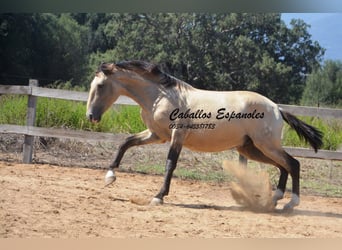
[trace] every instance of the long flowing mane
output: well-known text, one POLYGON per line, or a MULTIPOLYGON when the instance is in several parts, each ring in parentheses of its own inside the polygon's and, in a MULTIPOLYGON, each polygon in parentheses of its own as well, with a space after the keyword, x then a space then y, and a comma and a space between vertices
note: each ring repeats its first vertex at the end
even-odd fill
POLYGON ((176 85, 177 83, 177 79, 162 71, 158 65, 146 62, 144 61, 134 60, 132 61, 125 61, 114 64, 118 67, 128 70, 133 71, 143 77, 155 82, 157 82, 165 86, 166 87, 171 87, 176 85))

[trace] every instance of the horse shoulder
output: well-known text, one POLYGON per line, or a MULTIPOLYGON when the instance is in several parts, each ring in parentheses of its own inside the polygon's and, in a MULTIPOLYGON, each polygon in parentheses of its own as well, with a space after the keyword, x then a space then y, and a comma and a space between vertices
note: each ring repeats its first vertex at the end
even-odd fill
POLYGON ((159 108, 155 108, 152 110, 142 110, 141 113, 141 117, 144 123, 149 130, 157 135, 160 139, 165 140, 170 140, 171 135, 169 127, 170 123, 169 116, 169 111, 165 109, 159 108))

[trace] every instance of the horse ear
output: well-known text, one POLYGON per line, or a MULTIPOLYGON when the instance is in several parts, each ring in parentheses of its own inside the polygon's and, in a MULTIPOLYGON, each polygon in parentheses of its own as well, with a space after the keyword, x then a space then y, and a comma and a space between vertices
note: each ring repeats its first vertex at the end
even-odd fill
POLYGON ((115 65, 112 63, 101 63, 100 68, 102 72, 106 75, 108 75, 113 74, 116 70, 115 65))

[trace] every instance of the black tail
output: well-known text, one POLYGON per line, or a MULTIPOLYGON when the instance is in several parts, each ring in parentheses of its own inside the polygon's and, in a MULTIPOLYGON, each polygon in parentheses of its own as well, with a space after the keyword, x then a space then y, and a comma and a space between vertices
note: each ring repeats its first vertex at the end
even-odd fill
POLYGON ((323 133, 316 128, 303 122, 293 115, 289 113, 282 110, 280 110, 280 112, 283 118, 290 126, 292 128, 296 131, 299 137, 307 142, 314 148, 315 152, 321 147, 323 143, 322 141, 323 133))

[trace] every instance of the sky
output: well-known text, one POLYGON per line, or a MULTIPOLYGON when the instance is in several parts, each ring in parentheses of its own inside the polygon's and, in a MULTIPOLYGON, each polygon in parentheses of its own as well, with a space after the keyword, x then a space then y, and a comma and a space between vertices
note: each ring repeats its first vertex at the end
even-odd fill
POLYGON ((288 26, 292 18, 293 19, 301 19, 307 24, 312 25, 308 32, 312 35, 312 39, 318 42, 322 47, 326 49, 324 60, 330 59, 331 60, 338 60, 342 61, 342 13, 282 13, 282 19, 288 26))

